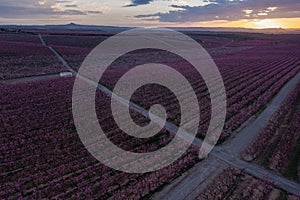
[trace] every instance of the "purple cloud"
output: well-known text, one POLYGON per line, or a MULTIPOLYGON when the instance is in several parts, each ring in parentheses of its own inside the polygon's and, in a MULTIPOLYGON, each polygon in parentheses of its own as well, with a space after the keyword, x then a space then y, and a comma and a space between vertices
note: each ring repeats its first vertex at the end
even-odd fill
POLYGON ((133 3, 130 4, 123 7, 131 7, 135 6, 144 5, 148 4, 154 0, 132 0, 131 2, 133 3))
POLYGON ((45 1, 41 0, 40 1, 34 0, 24 0, 20 1, 12 0, 0 0, 0 17, 5 18, 20 18, 24 17, 28 18, 41 17, 58 16, 69 15, 78 15, 99 14, 103 12, 99 11, 80 10, 78 4, 73 4, 72 5, 73 1, 67 0, 49 0, 45 1), (67 4, 68 4, 59 6, 66 9, 59 9, 56 7, 60 4, 67 4))

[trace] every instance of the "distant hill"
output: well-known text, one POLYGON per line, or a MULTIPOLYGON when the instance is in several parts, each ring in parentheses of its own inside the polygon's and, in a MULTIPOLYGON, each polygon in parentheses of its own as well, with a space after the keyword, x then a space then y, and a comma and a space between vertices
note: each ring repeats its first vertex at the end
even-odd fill
POLYGON ((110 26, 106 26, 86 25, 81 25, 73 23, 69 23, 71 24, 61 25, 0 25, 0 28, 9 29, 32 30, 65 30, 84 31, 95 31, 114 32, 118 32, 130 29, 129 27, 124 27, 110 26))
MULTIPOLYGON (((64 25, 0 25, 1 30, 2 29, 8 29, 31 30, 59 30, 82 31, 92 31, 113 32, 118 32, 130 29, 134 27, 129 27, 107 26, 87 25, 83 25, 72 23, 64 25)), ((242 32, 255 33, 278 34, 300 34, 300 29, 284 29, 280 28, 262 29, 237 28, 230 28, 218 27, 214 28, 200 27, 168 27, 179 31, 190 31, 213 32, 242 32)))

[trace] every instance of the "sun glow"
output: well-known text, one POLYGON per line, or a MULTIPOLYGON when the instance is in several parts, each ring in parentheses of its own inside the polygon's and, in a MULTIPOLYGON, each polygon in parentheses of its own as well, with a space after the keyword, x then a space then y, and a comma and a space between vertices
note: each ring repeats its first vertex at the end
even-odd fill
POLYGON ((282 27, 282 25, 279 21, 271 19, 263 19, 265 20, 261 20, 252 22, 253 26, 253 28, 257 28, 261 29, 268 28, 278 28, 282 27))

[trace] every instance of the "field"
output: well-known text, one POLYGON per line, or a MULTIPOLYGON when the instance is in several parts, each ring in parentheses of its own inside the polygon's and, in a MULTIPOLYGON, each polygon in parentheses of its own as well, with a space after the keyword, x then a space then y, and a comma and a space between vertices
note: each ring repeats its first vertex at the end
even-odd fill
POLYGON ((62 65, 53 54, 49 49, 41 44, 39 38, 35 35, 26 35, 4 34, 0 34, 0 43, 1 47, 0 52, 1 57, 0 66, 0 72, 1 70, 0 79, 10 79, 31 76, 41 75, 60 72, 65 71, 62 65))
POLYGON ((274 115, 267 125, 262 131, 259 136, 248 149, 244 152, 244 159, 251 161, 256 160, 260 163, 266 167, 275 171, 281 173, 285 176, 294 180, 300 182, 300 161, 299 154, 300 150, 299 146, 300 136, 299 118, 300 108, 300 81, 295 88, 285 100, 281 106, 278 110, 274 115))
MULTIPOLYGON (((299 45, 274 44, 274 42, 266 40, 258 40, 240 41, 240 39, 235 42, 231 38, 223 37, 206 37, 202 39, 202 44, 212 56, 219 69, 224 80, 228 102, 228 107, 226 124, 220 142, 231 136, 233 132, 249 119, 253 115, 259 113, 264 107, 286 82, 298 72, 299 68, 299 45)), ((101 83, 112 89, 117 79, 132 67, 154 60, 159 63, 164 63, 170 65, 179 71, 187 77, 194 88, 199 98, 203 102, 199 103, 203 120, 200 120, 202 127, 198 134, 200 139, 204 137, 210 114, 209 98, 206 86, 200 76, 196 74, 194 70, 189 68, 187 63, 173 55, 163 52, 154 51, 150 52, 137 51, 119 58, 109 69, 110 69, 103 78, 101 83)), ((81 36, 70 36, 62 41, 61 36, 56 35, 51 37, 45 37, 46 43, 57 45, 55 47, 60 54, 67 60, 74 69, 78 69, 86 56, 89 52, 102 38, 89 37, 86 39, 80 39, 81 36)), ((151 96, 154 90, 148 90, 148 94, 138 97, 132 99, 135 101, 147 105, 153 105, 145 99, 145 96, 151 96)), ((174 104, 171 102, 166 102, 165 99, 172 99, 165 94, 161 100, 155 99, 156 102, 165 102, 172 108, 174 104)), ((175 118, 171 120, 178 122, 179 118, 175 118)), ((160 94, 165 93, 162 90, 160 94)))
POLYGON ((199 195, 198 199, 258 199, 297 199, 297 196, 288 195, 283 191, 277 189, 269 182, 262 180, 258 180, 246 173, 241 170, 234 168, 227 168, 214 180, 212 184, 208 186, 206 190, 205 190, 199 195))
MULTIPOLYGON (((92 32, 71 32, 29 30, 21 33, 0 33, 0 91, 1 121, 0 132, 0 199, 32 198, 37 199, 44 198, 129 199, 154 198, 161 192, 167 195, 178 189, 176 185, 192 170, 199 168, 211 159, 219 159, 214 153, 207 159, 202 160, 198 158, 199 145, 193 144, 182 157, 172 164, 160 170, 143 174, 131 174, 112 169, 102 164, 93 157, 83 145, 77 133, 72 114, 72 93, 75 77, 59 77, 59 72, 65 72, 70 70, 60 59, 65 60, 73 70, 77 71, 85 58, 94 47, 112 35, 112 33, 92 32), (54 78, 48 75, 58 75, 54 78)), ((192 33, 188 34, 203 46, 213 58, 222 76, 225 85, 227 101, 227 109, 226 122, 218 144, 222 152, 239 159, 240 155, 246 162, 245 167, 230 166, 210 182, 204 183, 208 186, 196 195, 198 199, 249 199, 251 194, 253 199, 295 199, 298 194, 293 188, 286 190, 278 184, 247 172, 247 166, 258 165, 263 172, 272 173, 299 186, 300 166, 299 131, 300 99, 300 82, 295 86, 278 106, 273 108, 274 112, 270 121, 264 125, 257 137, 245 151, 235 155, 221 149, 237 137, 242 129, 248 126, 266 110, 285 85, 291 84, 291 80, 298 79, 300 68, 300 35, 279 35, 232 33, 192 33)), ((199 102, 200 114, 199 126, 197 140, 202 140, 206 134, 211 114, 211 99, 206 85, 202 78, 189 63, 178 56, 165 51, 148 49, 134 51, 120 57, 107 69, 99 83, 112 90, 119 79, 134 66, 152 62, 167 64, 185 76, 195 91, 199 102)), ((156 136, 141 139, 130 136, 119 128, 113 118, 110 108, 111 97, 101 90, 96 91, 96 110, 99 123, 109 139, 116 145, 125 150, 137 153, 155 151, 167 145, 174 138, 174 133, 165 127, 156 136)), ((138 89, 131 98, 132 102, 146 110, 155 104, 162 104, 167 112, 167 121, 178 127, 180 123, 180 107, 177 99, 171 91, 159 85, 149 84, 138 89)), ((142 126, 148 124, 150 120, 132 108, 130 112, 134 122, 142 126)), ((132 162, 125 158, 119 162, 126 164, 132 162)), ((231 166, 237 162, 224 158, 231 166)), ((84 103, 85 94, 82 90, 82 98, 84 103)), ((183 189, 181 193, 191 193, 183 189)), ((108 146, 106 151, 112 151, 108 146)))
MULTIPOLYGON (((16 198, 23 197, 45 198, 51 196, 59 198, 66 198, 75 195, 90 197, 94 195, 99 198, 113 198, 121 199, 129 191, 133 192, 132 197, 138 197, 150 194, 158 188, 179 175, 185 170, 193 166, 197 159, 197 153, 193 148, 181 159, 169 167, 151 174, 128 174, 113 170, 101 164, 90 155, 81 142, 75 130, 72 118, 71 107, 71 90, 74 79, 59 80, 41 81, 38 85, 29 83, 10 86, 1 86, 1 90, 6 91, 1 98, 1 104, 5 110, 1 116, 1 132, 6 134, 1 136, 1 160, 5 162, 1 166, 4 183, 1 184, 1 197, 5 198, 12 197, 16 198)), ((108 133, 108 137, 117 144, 132 151, 141 152, 145 149, 157 148, 168 143, 168 134, 165 130, 157 137, 138 143, 132 139, 123 137, 115 128, 108 133)), ((112 124, 101 122, 105 129, 109 129, 112 124)), ((105 108, 106 107, 98 107, 99 111, 105 108)), ((107 116, 103 115, 103 122, 107 116)), ((98 93, 101 97, 105 94, 98 93)))

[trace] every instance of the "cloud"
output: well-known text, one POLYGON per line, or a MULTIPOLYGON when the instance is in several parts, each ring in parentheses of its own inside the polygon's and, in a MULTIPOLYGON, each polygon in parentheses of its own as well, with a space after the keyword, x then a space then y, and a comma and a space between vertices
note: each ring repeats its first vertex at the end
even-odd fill
POLYGON ((142 5, 150 4, 150 2, 154 1, 152 0, 132 0, 131 3, 131 4, 123 6, 124 7, 130 7, 142 5))
POLYGON ((69 9, 61 11, 56 11, 50 8, 37 9, 33 8, 16 7, 6 6, 1 6, 0 9, 0 16, 4 18, 13 18, 26 17, 45 16, 54 15, 52 16, 67 15, 86 15, 86 13, 82 11, 78 10, 69 10, 69 9))
POLYGON ((231 21, 245 19, 259 19, 282 18, 292 18, 300 16, 300 0, 288 0, 284 1, 278 0, 210 0, 208 1, 206 0, 207 4, 203 6, 191 6, 187 5, 183 6, 175 5, 170 6, 178 10, 172 10, 168 12, 164 13, 159 12, 154 14, 138 15, 134 17, 146 20, 157 19, 161 22, 196 22, 218 20, 224 20, 231 21))
POLYGON ((88 11, 79 9, 80 6, 76 4, 73 4, 73 1, 67 0, 39 0, 40 1, 32 0, 21 0, 23 1, 15 0, 0 0, 0 17, 5 18, 34 18, 38 17, 41 18, 45 17, 45 18, 61 16, 83 15, 94 14, 98 14, 102 11, 88 11), (66 5, 61 5, 61 4, 69 3, 66 5))
POLYGON ((72 1, 68 0, 58 0, 54 2, 58 3, 72 3, 72 1))
POLYGON ((74 4, 70 4, 72 5, 65 5, 65 7, 70 8, 78 8, 78 5, 74 4))
POLYGON ((56 14, 59 13, 61 15, 87 15, 87 13, 79 10, 63 10, 65 11, 56 12, 56 14))
POLYGON ((102 14, 104 12, 100 11, 87 11, 88 14, 102 14))

